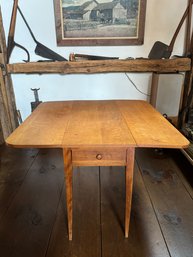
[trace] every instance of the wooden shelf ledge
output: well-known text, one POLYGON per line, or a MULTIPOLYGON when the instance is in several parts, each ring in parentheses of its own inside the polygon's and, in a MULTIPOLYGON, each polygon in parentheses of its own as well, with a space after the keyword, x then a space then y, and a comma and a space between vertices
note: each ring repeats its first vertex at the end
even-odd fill
POLYGON ((177 58, 173 59, 169 59, 153 60, 145 59, 123 60, 100 60, 84 61, 50 62, 38 62, 22 63, 8 64, 7 69, 8 73, 17 74, 15 73, 38 74, 46 73, 69 74, 80 74, 82 73, 87 74, 98 73, 121 72, 147 72, 170 73, 174 73, 180 71, 182 72, 189 71, 191 67, 191 60, 188 58, 177 58))

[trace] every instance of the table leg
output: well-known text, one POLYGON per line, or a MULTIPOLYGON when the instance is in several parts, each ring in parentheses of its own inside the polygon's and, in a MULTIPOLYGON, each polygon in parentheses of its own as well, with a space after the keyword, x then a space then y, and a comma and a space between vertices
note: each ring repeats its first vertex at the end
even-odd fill
POLYGON ((68 226, 69 240, 72 240, 72 174, 73 170, 72 161, 72 153, 70 149, 63 149, 64 168, 65 174, 66 192, 67 210, 68 222, 68 226))
POLYGON ((126 174, 126 197, 125 214, 125 237, 128 238, 129 230, 130 219, 131 205, 132 197, 133 179, 134 164, 135 148, 128 148, 127 151, 127 157, 126 174))

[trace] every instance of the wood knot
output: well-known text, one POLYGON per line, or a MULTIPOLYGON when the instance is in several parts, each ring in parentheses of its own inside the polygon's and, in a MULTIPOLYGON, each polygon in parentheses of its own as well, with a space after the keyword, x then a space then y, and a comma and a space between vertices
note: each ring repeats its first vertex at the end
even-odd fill
POLYGON ((163 216, 165 219, 166 220, 170 223, 174 225, 179 225, 182 221, 183 220, 174 213, 167 213, 169 214, 164 214, 163 216))

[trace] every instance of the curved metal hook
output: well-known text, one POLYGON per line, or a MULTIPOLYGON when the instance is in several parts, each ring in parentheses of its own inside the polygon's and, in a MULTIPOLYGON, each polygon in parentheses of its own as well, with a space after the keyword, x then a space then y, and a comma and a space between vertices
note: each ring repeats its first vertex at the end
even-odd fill
POLYGON ((30 62, 30 55, 27 49, 21 45, 15 42, 14 41, 14 45, 18 47, 19 48, 20 48, 26 52, 27 56, 27 60, 22 60, 25 62, 30 62))

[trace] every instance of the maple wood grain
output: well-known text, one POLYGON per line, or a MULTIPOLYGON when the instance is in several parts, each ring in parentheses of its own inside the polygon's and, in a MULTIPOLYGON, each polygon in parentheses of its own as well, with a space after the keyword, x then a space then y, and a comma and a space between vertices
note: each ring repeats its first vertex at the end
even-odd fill
POLYGON ((188 147, 189 141, 170 123, 157 111, 149 104, 144 101, 137 101, 116 101, 117 106, 119 106, 121 112, 124 117, 127 124, 136 142, 137 147, 147 147, 179 148, 188 147))
POLYGON ((22 148, 38 147, 36 148, 52 148, 61 147, 64 131, 64 130, 67 125, 69 118, 70 111, 72 102, 51 102, 45 103, 40 104, 28 118, 8 137, 6 141, 8 145, 15 147, 22 148))
POLYGON ((69 240, 72 240, 72 215, 73 211, 72 200, 72 175, 73 171, 72 162, 72 153, 70 149, 64 149, 63 151, 63 155, 65 171, 66 192, 66 194, 67 209, 68 221, 68 228, 69 240))
POLYGON ((72 107, 71 114, 68 125, 65 131, 64 130, 63 145, 65 147, 100 147, 98 146, 107 147, 105 146, 112 147, 135 146, 136 144, 134 139, 129 130, 121 113, 117 107, 114 101, 74 101, 72 107))
POLYGON ((99 148, 73 149, 72 152, 72 160, 73 166, 126 166, 126 149, 122 148, 115 148, 117 149, 107 147, 107 149, 103 148, 99 148))
POLYGON ((134 163, 135 152, 135 148, 128 148, 127 151, 127 161, 125 178, 126 182, 126 188, 125 197, 126 201, 125 212, 125 237, 128 238, 130 221, 131 206, 132 200, 133 182, 134 163))
POLYGON ((175 128, 158 112, 149 104, 145 101, 133 100, 110 100, 108 101, 78 101, 52 102, 42 103, 11 135, 6 139, 7 144, 16 147, 42 147, 51 148, 58 147, 62 148, 97 147, 151 147, 174 148, 180 148, 188 146, 189 141, 175 128))

